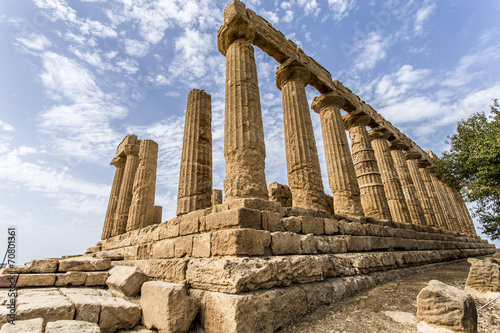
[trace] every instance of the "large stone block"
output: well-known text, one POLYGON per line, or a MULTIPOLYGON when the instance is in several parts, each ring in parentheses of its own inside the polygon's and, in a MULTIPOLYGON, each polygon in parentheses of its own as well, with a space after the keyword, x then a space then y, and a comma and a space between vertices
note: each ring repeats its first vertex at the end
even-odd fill
POLYGON ((500 292, 500 265, 496 263, 489 261, 470 258, 469 257, 468 261, 471 265, 469 274, 466 283, 466 287, 476 290, 480 292, 500 292))
POLYGON ((176 258, 186 257, 190 257, 192 253, 193 240, 193 236, 191 235, 187 235, 189 236, 185 236, 179 237, 175 239, 174 248, 174 253, 176 258))
POLYGON ((69 320, 59 320, 61 321, 48 322, 46 326, 45 333, 102 333, 98 325, 94 323, 90 323, 85 321, 69 320))
POLYGON ((87 277, 85 282, 85 286, 104 286, 109 275, 108 271, 104 271, 102 272, 88 272, 86 273, 87 277))
POLYGON ((56 277, 55 286, 84 286, 87 278, 87 274, 84 272, 67 272, 62 274, 61 273, 57 274, 56 273, 56 277))
POLYGON ((234 229, 230 230, 225 230, 214 232, 212 235, 212 247, 211 252, 213 256, 238 255, 265 255, 266 251, 269 247, 271 242, 270 234, 268 231, 264 231, 249 229, 234 229))
POLYGON ((75 313, 75 307, 71 302, 56 289, 27 289, 18 291, 16 315, 18 320, 25 320, 43 317, 46 322, 50 321, 65 320, 72 320, 75 313))
POLYGON ((195 257, 210 257, 211 255, 211 233, 205 233, 198 235, 194 235, 193 239, 193 243, 192 256, 195 257))
POLYGON ((302 231, 302 218, 293 216, 291 217, 283 218, 281 223, 282 223, 284 231, 287 231, 297 233, 301 233, 302 231))
POLYGON ((271 250, 273 255, 299 254, 301 254, 301 240, 300 235, 295 233, 289 232, 275 232, 271 234, 271 250))
POLYGON ((148 277, 141 270, 136 267, 124 266, 114 266, 109 272, 109 276, 106 283, 110 290, 115 291, 128 297, 134 296, 140 292, 143 283, 147 281, 148 277))
POLYGON ((212 231, 228 229, 244 229, 248 228, 253 229, 262 229, 261 212, 257 210, 250 209, 244 208, 239 208, 217 213, 211 214, 206 217, 205 227, 207 231, 212 231))
POLYGON ((175 252, 174 247, 175 241, 172 239, 166 239, 157 242, 152 245, 152 258, 155 259, 161 259, 174 258, 175 256, 175 252))
POLYGON ((87 288, 61 288, 61 293, 67 297, 75 307, 75 313, 74 320, 84 321, 97 324, 99 321, 99 315, 101 310, 101 306, 97 300, 92 296, 101 296, 101 292, 99 290, 87 288))
POLYGON ((198 305, 195 299, 188 296, 184 284, 177 284, 155 281, 151 281, 144 284, 141 291, 141 305, 143 316, 143 322, 147 329, 155 328, 164 333, 187 333, 198 311, 198 305))
POLYGON ((1 329, 0 328, 0 333, 44 333, 44 323, 43 318, 34 318, 36 319, 24 320, 16 320, 14 324, 7 323, 3 325, 1 329))
POLYGON ((56 274, 51 273, 47 274, 23 274, 19 275, 16 286, 19 288, 32 287, 41 287, 54 286, 56 279, 56 274))
POLYGON ((150 279, 176 283, 180 282, 186 279, 186 270, 189 259, 182 258, 177 258, 173 259, 157 259, 124 261, 114 263, 117 265, 136 266, 147 275, 150 279))
POLYGON ((311 233, 316 235, 320 235, 324 234, 324 219, 322 218, 313 217, 309 216, 306 216, 302 217, 302 233, 307 234, 311 233))
POLYGON ((477 333, 477 313, 475 303, 473 298, 462 290, 445 284, 436 280, 431 280, 427 287, 423 288, 418 295, 417 300, 417 320, 425 322, 434 325, 438 325, 456 332, 477 333))
POLYGON ((283 184, 279 184, 275 182, 273 182, 268 186, 268 190, 269 200, 272 201, 279 203, 282 207, 292 207, 292 194, 290 189, 289 186, 283 184))
POLYGON ((101 271, 108 270, 111 266, 111 261, 109 258, 105 259, 101 259, 88 257, 81 257, 77 258, 64 259, 59 261, 59 265, 58 272, 77 271, 101 271))
POLYGON ((99 326, 103 333, 110 333, 115 332, 121 329, 131 329, 137 326, 141 320, 141 307, 120 297, 112 297, 105 295, 101 296, 91 296, 101 305, 101 309, 99 319, 99 326))

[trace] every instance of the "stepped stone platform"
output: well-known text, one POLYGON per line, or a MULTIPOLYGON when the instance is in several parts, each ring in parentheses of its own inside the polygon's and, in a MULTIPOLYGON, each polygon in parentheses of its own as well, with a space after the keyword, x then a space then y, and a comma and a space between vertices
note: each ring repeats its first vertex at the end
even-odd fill
POLYGON ((150 279, 176 283, 185 282, 189 287, 189 294, 200 302, 200 312, 195 323, 203 332, 273 332, 293 318, 309 312, 321 305, 333 302, 384 282, 404 276, 430 264, 495 253, 494 246, 474 235, 438 229, 433 227, 368 218, 359 218, 330 214, 325 211, 292 207, 285 208, 272 202, 253 199, 242 199, 192 212, 161 223, 106 239, 89 249, 87 256, 121 258, 112 264, 139 267, 150 279))

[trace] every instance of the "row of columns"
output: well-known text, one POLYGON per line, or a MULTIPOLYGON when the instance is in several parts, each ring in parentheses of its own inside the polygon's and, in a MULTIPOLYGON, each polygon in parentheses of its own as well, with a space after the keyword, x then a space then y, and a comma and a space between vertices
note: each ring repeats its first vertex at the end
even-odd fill
POLYGON ((101 239, 105 239, 122 234, 126 232, 142 228, 152 224, 161 222, 161 214, 162 208, 159 206, 154 206, 157 162, 158 148, 157 143, 151 140, 138 140, 136 135, 127 135, 117 149, 117 155, 111 162, 116 168, 107 210, 101 239))
MULTIPOLYGON (((322 94, 313 100, 312 109, 320 114, 329 183, 334 199, 335 213, 426 225, 456 231, 475 233, 469 214, 457 192, 432 174, 432 170, 414 155, 405 153, 405 147, 401 144, 390 144, 391 133, 378 129, 371 118, 361 113, 351 112, 342 117, 340 110, 345 102, 343 97, 331 92, 322 94), (352 155, 349 148, 345 130, 349 131, 352 155), (374 125, 373 129, 367 131, 367 125, 374 125)), ((246 21, 237 17, 231 22, 226 22, 218 32, 218 44, 220 52, 226 56, 225 142, 226 176, 224 183, 225 202, 240 198, 254 198, 267 200, 265 172, 265 146, 257 74, 252 43, 255 37, 255 31, 246 21)), ((326 210, 324 191, 315 139, 305 88, 315 78, 297 59, 289 58, 277 68, 276 85, 282 91, 283 113, 288 181, 292 194, 293 206, 315 209, 326 210)))

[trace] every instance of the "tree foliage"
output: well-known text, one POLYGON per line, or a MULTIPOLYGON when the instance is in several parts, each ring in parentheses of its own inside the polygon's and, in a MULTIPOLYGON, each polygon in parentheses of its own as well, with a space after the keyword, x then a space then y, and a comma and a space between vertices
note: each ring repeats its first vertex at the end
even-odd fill
POLYGON ((477 113, 457 124, 457 133, 449 137, 450 151, 444 153, 442 158, 438 163, 438 175, 449 179, 452 184, 460 187, 466 201, 475 203, 473 215, 479 219, 484 233, 488 235, 493 239, 500 239, 500 107, 497 98, 490 107, 492 114, 477 113))

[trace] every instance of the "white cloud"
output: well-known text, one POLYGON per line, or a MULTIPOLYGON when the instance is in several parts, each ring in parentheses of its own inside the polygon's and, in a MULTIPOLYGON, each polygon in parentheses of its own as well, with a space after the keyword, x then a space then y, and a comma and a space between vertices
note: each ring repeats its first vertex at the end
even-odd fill
POLYGON ((131 56, 136 57, 142 57, 146 55, 149 51, 149 43, 144 41, 135 40, 129 39, 125 39, 124 41, 125 53, 126 53, 131 56))
POLYGON ((0 129, 4 131, 15 131, 15 128, 11 125, 7 123, 0 120, 0 129))
POLYGON ((282 18, 283 22, 289 23, 293 21, 294 15, 294 14, 292 10, 288 10, 285 12, 285 16, 282 18))
POLYGON ((124 59, 123 59, 116 62, 116 65, 123 69, 124 70, 129 74, 133 74, 137 72, 138 72, 139 68, 138 66, 139 66, 138 62, 134 59, 128 58, 124 59))
POLYGON ((414 31, 416 35, 422 35, 424 32, 424 25, 436 8, 438 6, 431 0, 429 1, 425 1, 423 7, 418 10, 416 14, 414 31))
POLYGON ((28 49, 36 51, 42 51, 48 47, 50 47, 52 44, 45 36, 40 34, 31 33, 24 37, 20 37, 15 39, 28 49))
POLYGON ((354 8, 355 4, 355 0, 328 0, 329 8, 333 11, 334 15, 334 20, 339 21, 349 15, 349 11, 354 8))
POLYGON ((372 32, 366 36, 365 40, 357 45, 361 45, 358 51, 359 53, 356 57, 354 61, 354 68, 361 70, 369 70, 374 68, 379 61, 385 59, 386 55, 386 51, 389 45, 389 38, 383 38, 381 34, 376 32, 372 32))

